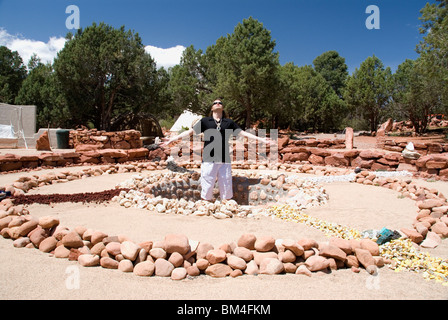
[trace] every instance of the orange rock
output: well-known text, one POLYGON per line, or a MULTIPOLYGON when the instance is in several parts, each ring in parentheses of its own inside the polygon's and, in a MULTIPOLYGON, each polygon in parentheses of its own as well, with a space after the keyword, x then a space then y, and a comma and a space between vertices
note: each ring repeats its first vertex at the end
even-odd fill
POLYGON ((51 151, 50 142, 49 143, 48 131, 45 131, 36 141, 36 150, 41 151, 51 151))
POLYGON ((229 266, 225 264, 218 263, 210 266, 205 270, 205 273, 210 276, 219 278, 221 277, 225 277, 231 274, 232 270, 233 269, 229 266))

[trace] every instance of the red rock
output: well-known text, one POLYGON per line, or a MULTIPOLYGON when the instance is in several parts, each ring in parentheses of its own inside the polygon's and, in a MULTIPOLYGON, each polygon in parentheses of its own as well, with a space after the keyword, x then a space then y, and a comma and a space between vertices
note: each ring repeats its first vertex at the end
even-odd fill
POLYGON ((356 248, 355 251, 356 258, 358 259, 359 263, 365 267, 366 268, 370 265, 375 265, 375 261, 373 257, 369 251, 364 249, 356 248))
POLYGON ((121 253, 125 259, 130 259, 128 260, 134 261, 137 257, 141 248, 138 245, 131 241, 123 241, 120 246, 120 249, 121 253))
POLYGON ((132 261, 127 259, 124 259, 119 262, 118 269, 123 272, 133 272, 134 267, 132 261))
POLYGON ((253 251, 254 259, 255 263, 259 266, 260 266, 263 260, 267 258, 274 258, 278 259, 278 257, 277 253, 271 251, 269 252, 259 252, 255 251, 254 253, 253 251))
POLYGON ((155 270, 155 266, 153 262, 149 261, 144 261, 139 263, 134 266, 133 273, 139 276, 151 276, 153 275, 155 270))
POLYGON ((359 262, 355 255, 348 255, 346 259, 345 264, 349 267, 354 267, 358 268, 359 266, 359 262))
POLYGON ((305 275, 309 277, 313 276, 312 275, 311 271, 305 266, 307 265, 300 265, 295 272, 295 274, 300 275, 305 275))
POLYGON ((314 247, 314 248, 318 248, 318 245, 316 241, 312 239, 306 238, 302 238, 304 239, 300 239, 296 242, 305 250, 308 250, 314 247))
POLYGON ((324 270, 325 269, 329 266, 329 262, 327 258, 320 256, 314 255, 305 260, 305 265, 308 269, 309 270, 313 272, 316 271, 324 270))
POLYGON ((372 164, 371 169, 371 170, 375 171, 379 170, 384 171, 388 171, 386 170, 390 169, 389 165, 378 163, 376 162, 372 164))
POLYGON ((174 269, 175 268, 172 263, 164 259, 157 259, 154 264, 155 270, 155 275, 157 276, 166 277, 170 277, 172 272, 174 269))
POLYGON ((63 245, 68 248, 78 248, 83 246, 84 245, 83 241, 79 235, 76 231, 72 231, 65 235, 61 240, 63 245))
POLYGON ((171 254, 168 260, 169 262, 173 264, 173 266, 177 268, 178 267, 182 266, 184 262, 184 259, 182 255, 177 252, 175 252, 171 254))
POLYGON ((98 255, 86 254, 81 254, 83 255, 79 255, 78 260, 79 264, 84 267, 88 267, 97 266, 100 264, 100 258, 98 255))
POLYGON ((259 273, 259 269, 258 266, 254 260, 253 260, 249 262, 248 261, 246 269, 244 271, 245 274, 251 275, 255 275, 259 273))
POLYGON ((235 278, 239 276, 243 275, 243 271, 239 269, 237 269, 233 270, 230 274, 230 276, 233 278, 235 278))
POLYGON ((239 239, 237 243, 238 247, 244 247, 250 250, 254 250, 255 248, 256 236, 252 234, 243 234, 239 239))
POLYGON ((283 263, 284 271, 286 273, 295 273, 297 269, 297 267, 294 263, 286 262, 288 263, 283 263))
POLYGON ((9 223, 13 220, 13 217, 11 216, 7 216, 0 219, 0 230, 4 229, 4 228, 8 227, 9 223))
POLYGON ((196 258, 198 259, 202 259, 206 257, 208 251, 214 249, 213 245, 212 245, 208 243, 201 242, 197 247, 196 252, 196 258))
POLYGON ((212 265, 215 264, 219 263, 225 260, 226 258, 226 253, 224 250, 220 249, 214 249, 207 252, 206 258, 212 265))
POLYGON ((177 252, 183 255, 187 254, 190 249, 190 247, 188 239, 185 235, 181 234, 168 234, 167 236, 166 234, 164 241, 165 246, 165 250, 168 254, 169 253, 177 252))
POLYGON ((269 251, 273 249, 275 245, 275 239, 271 236, 264 236, 257 238, 255 243, 254 246, 255 250, 259 252, 265 252, 269 251))
POLYGON ((418 205, 419 209, 431 209, 434 207, 439 207, 443 205, 444 205, 445 201, 444 199, 429 199, 418 202, 417 203, 417 207, 418 205))
POLYGON ((100 255, 102 251, 106 248, 105 244, 101 242, 100 242, 96 244, 90 249, 90 250, 92 254, 99 255, 100 255))
POLYGON ((200 275, 200 271, 198 267, 196 266, 198 265, 193 265, 191 266, 190 266, 186 268, 187 272, 188 275, 194 277, 194 276, 198 276, 200 275))
POLYGON ((431 226, 431 231, 435 233, 444 238, 448 237, 448 227, 445 223, 441 222, 437 222, 431 226))
POLYGON ((59 218, 58 218, 54 216, 45 216, 39 218, 39 224, 42 228, 47 229, 47 228, 49 229, 55 227, 60 224, 59 218))
POLYGON ((278 274, 284 271, 284 267, 282 262, 277 259, 273 258, 266 258, 261 262, 260 269, 260 273, 263 274, 269 274, 271 275, 278 274))
POLYGON ((304 161, 308 159, 309 155, 309 153, 301 152, 299 153, 284 153, 282 157, 283 161, 288 162, 293 162, 304 161))
POLYGON ((140 148, 136 149, 130 149, 126 151, 128 153, 129 157, 130 160, 138 158, 142 158, 147 156, 149 154, 149 150, 145 148, 140 148))
POLYGON ((335 246, 331 245, 326 245, 321 248, 319 248, 319 255, 323 256, 324 257, 337 259, 343 261, 345 260, 347 255, 346 254, 343 250, 335 246))
POLYGON ((227 257, 227 264, 234 269, 236 269, 245 270, 247 266, 246 261, 243 259, 234 255, 229 255, 231 256, 227 257))
POLYGON ((309 162, 314 165, 323 165, 325 164, 324 157, 319 156, 314 154, 311 154, 308 159, 309 162))
POLYGON ((329 242, 329 244, 335 246, 339 248, 347 254, 347 255, 352 253, 352 248, 349 240, 344 239, 336 237, 332 237, 329 242))
POLYGON ((146 242, 139 243, 138 246, 142 248, 143 249, 144 249, 148 252, 152 249, 153 243, 152 241, 144 241, 146 242))
POLYGON ((153 257, 155 259, 160 259, 158 258, 165 259, 167 256, 167 254, 165 250, 161 248, 152 248, 149 253, 151 257, 153 257))
POLYGON ((22 237, 13 241, 13 246, 17 248, 22 248, 26 246, 31 243, 30 239, 27 237, 22 237))
POLYGON ((325 158, 325 165, 340 167, 345 167, 350 165, 349 160, 346 158, 341 154, 334 154, 331 156, 329 156, 325 158))
POLYGON ((448 167, 448 163, 445 161, 440 161, 430 160, 426 162, 426 168, 431 169, 444 169, 448 167))
POLYGON ((414 225, 415 230, 419 233, 424 237, 425 237, 429 230, 428 231, 428 226, 425 225, 425 223, 419 222, 414 225))
POLYGON ((181 280, 185 279, 187 275, 187 271, 186 269, 182 267, 178 267, 173 270, 171 274, 171 279, 174 280, 181 280))
POLYGON ((296 256, 291 250, 287 249, 283 252, 279 252, 278 255, 278 260, 279 260, 283 263, 289 263, 296 262, 294 261, 298 258, 296 256))
POLYGON ((128 153, 127 155, 126 151, 117 149, 104 149, 96 151, 103 157, 120 158, 128 158, 128 153))
POLYGON ((31 220, 26 222, 21 225, 17 231, 20 236, 25 236, 27 235, 38 226, 38 221, 33 219, 31 220))
POLYGON ((205 270, 205 273, 210 276, 218 278, 225 277, 230 275, 232 271, 232 268, 229 266, 225 264, 218 263, 210 266, 205 270))
POLYGON ((196 266, 197 266, 199 270, 203 271, 207 269, 206 268, 210 266, 210 262, 208 260, 201 258, 196 261, 196 266))
POLYGON ((35 147, 37 151, 51 151, 50 143, 49 140, 48 131, 44 131, 44 132, 36 141, 36 145, 35 147))
POLYGON ((349 127, 345 128, 346 133, 345 134, 345 144, 347 149, 353 149, 354 133, 353 128, 349 127))
POLYGON ((234 255, 238 257, 243 259, 244 261, 248 262, 253 259, 253 253, 248 249, 244 247, 236 247, 233 252, 234 255))
POLYGON ((112 269, 118 269, 119 263, 119 262, 109 257, 102 257, 100 260, 100 264, 103 268, 112 269))
POLYGON ((33 243, 35 247, 39 247, 40 243, 46 238, 49 236, 49 231, 42 228, 43 227, 37 226, 33 231, 28 234, 28 238, 29 237, 31 242, 33 243))
POLYGON ((47 238, 46 238, 40 242, 39 246, 39 250, 47 253, 53 251, 56 247, 58 241, 57 240, 57 239, 51 236, 47 238))
POLYGON ((300 256, 303 255, 304 251, 304 249, 300 244, 299 246, 298 242, 290 239, 284 239, 282 243, 283 246, 287 249, 292 251, 296 256, 300 256))
POLYGON ((384 154, 385 153, 374 150, 364 150, 360 152, 359 156, 364 159, 375 159, 380 158, 384 156, 384 154))
POLYGON ((115 255, 121 254, 121 244, 118 242, 109 242, 105 247, 107 251, 110 255, 117 256, 115 255))
POLYGON ((58 245, 54 251, 54 257, 57 258, 68 258, 71 251, 62 245, 59 246, 58 245))
POLYGON ((91 240, 90 240, 93 245, 94 245, 100 242, 105 238, 108 236, 108 235, 100 231, 94 231, 91 236, 91 240))
POLYGON ((414 242, 418 244, 422 242, 423 240, 423 236, 415 230, 413 229, 403 228, 399 230, 402 232, 409 238, 414 242))
POLYGON ((370 239, 361 239, 360 243, 361 245, 361 249, 364 249, 369 251, 372 255, 373 256, 379 256, 379 247, 377 243, 370 239))
POLYGON ((437 233, 433 232, 429 231, 431 232, 428 232, 424 241, 420 243, 420 246, 426 248, 434 248, 441 244, 442 240, 440 236, 437 233))

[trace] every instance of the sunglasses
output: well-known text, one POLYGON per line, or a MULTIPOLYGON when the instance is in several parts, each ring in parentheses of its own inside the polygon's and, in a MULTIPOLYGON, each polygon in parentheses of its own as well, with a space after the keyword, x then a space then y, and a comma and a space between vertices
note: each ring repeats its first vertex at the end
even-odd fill
POLYGON ((216 101, 218 102, 214 102, 213 105, 219 104, 222 105, 222 102, 220 101, 216 101))

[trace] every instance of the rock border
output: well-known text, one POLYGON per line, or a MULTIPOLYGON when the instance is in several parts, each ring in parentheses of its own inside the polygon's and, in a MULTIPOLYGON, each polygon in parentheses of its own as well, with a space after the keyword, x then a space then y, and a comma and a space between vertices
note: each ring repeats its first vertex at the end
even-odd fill
MULTIPOLYGON (((11 238, 15 247, 35 248, 53 255, 58 258, 66 258, 77 261, 83 266, 100 266, 129 272, 132 263, 132 272, 138 275, 147 275, 169 276, 176 281, 189 276, 204 274, 214 277, 236 276, 245 274, 268 274, 291 273, 311 275, 312 272, 323 271, 327 273, 338 268, 350 267, 354 272, 359 272, 361 265, 369 274, 376 274, 377 268, 393 261, 380 257, 378 244, 369 239, 351 239, 331 238, 328 243, 318 243, 311 239, 275 239, 269 236, 257 238, 253 235, 242 235, 238 242, 227 243, 215 248, 188 239, 183 235, 167 235, 163 242, 146 241, 138 244, 132 242, 125 235, 111 236, 99 231, 76 226, 73 230, 60 226, 57 217, 34 218, 23 206, 14 206, 10 199, 5 199, 0 203, 3 208, 0 221, 0 234, 5 238, 11 238), (247 260, 235 254, 235 251, 246 251, 240 247, 247 249, 252 252, 252 259, 247 260), (198 249, 203 247, 207 249, 204 256, 198 255, 198 249), (249 238, 251 244, 242 245, 243 239, 249 238), (183 264, 174 261, 180 260, 181 255, 183 264), (246 263, 245 268, 240 258, 246 263), (369 245, 362 246, 362 242, 369 245)), ((425 200, 420 200, 419 209, 437 212, 445 205, 446 199, 426 199, 426 196, 432 194, 440 196, 434 192, 427 193, 425 188, 425 200), (426 200, 440 200, 430 206, 426 200)), ((393 185, 394 181, 383 183, 370 175, 363 172, 358 175, 356 182, 366 184, 385 185, 393 185)), ((98 169, 82 171, 86 174, 99 175, 98 169)), ((54 175, 55 180, 71 180, 54 175)), ((115 173, 110 168, 103 173, 115 173)), ((42 183, 54 183, 51 179, 42 183)), ((412 184, 404 182, 407 186, 412 184)))

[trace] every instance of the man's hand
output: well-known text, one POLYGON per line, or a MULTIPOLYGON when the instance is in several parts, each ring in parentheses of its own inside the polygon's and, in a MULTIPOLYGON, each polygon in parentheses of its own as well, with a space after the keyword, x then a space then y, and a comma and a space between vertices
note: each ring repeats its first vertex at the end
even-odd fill
POLYGON ((162 142, 159 146, 162 148, 164 148, 168 146, 171 142, 170 139, 166 138, 162 138, 162 142))
POLYGON ((274 140, 270 140, 272 139, 265 137, 267 138, 262 138, 261 140, 269 146, 274 145, 276 142, 274 140))

